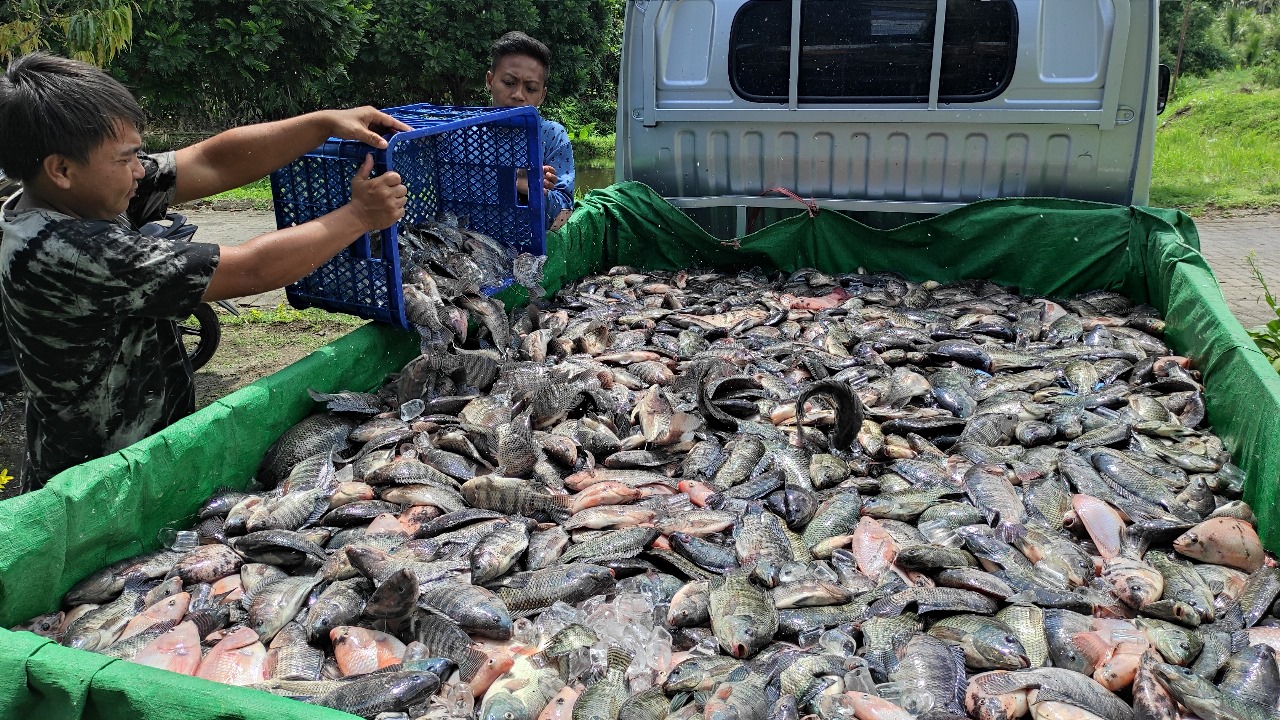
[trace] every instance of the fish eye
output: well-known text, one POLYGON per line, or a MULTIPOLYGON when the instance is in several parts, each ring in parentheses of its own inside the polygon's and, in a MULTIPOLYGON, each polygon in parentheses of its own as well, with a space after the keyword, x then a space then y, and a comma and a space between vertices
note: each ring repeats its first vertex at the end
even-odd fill
POLYGON ((1004 639, 1005 642, 1009 643, 1013 643, 1017 641, 1017 638, 1011 635, 1006 635, 1004 639))

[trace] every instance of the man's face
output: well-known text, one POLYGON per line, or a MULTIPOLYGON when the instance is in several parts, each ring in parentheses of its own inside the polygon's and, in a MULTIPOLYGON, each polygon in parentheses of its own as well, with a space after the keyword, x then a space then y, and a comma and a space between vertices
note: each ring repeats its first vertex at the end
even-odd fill
POLYGON ((142 146, 142 140, 136 128, 131 123, 119 122, 115 136, 106 140, 91 152, 85 162, 66 159, 65 182, 66 206, 80 217, 112 220, 125 211, 137 188, 138 182, 144 177, 144 170, 137 156, 142 146))
POLYGON ((535 58, 525 55, 507 55, 499 60, 494 70, 487 72, 486 79, 494 107, 514 107, 529 106, 540 107, 546 96, 546 68, 535 58))

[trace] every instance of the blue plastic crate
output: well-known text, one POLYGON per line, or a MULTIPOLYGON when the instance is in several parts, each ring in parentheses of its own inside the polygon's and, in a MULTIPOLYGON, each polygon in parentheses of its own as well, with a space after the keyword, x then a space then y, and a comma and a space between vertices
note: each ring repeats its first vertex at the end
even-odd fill
MULTIPOLYGON (((350 180, 368 152, 374 153, 375 175, 392 169, 401 175, 409 193, 404 219, 386 230, 364 235, 306 277, 286 288, 287 299, 295 308, 317 307, 409 328, 405 317, 398 246, 399 223, 417 224, 447 212, 465 220, 470 227, 522 252, 544 255, 545 230, 543 194, 533 191, 524 205, 519 202, 516 189, 516 170, 531 168, 536 189, 542 166, 538 114, 533 107, 511 108, 448 107, 419 104, 383 110, 414 129, 389 135, 387 148, 379 151, 364 143, 331 138, 324 145, 272 174, 271 183, 278 229, 310 221, 345 205, 350 199, 350 180)), ((510 278, 500 286, 484 289, 489 295, 510 285, 510 278)))

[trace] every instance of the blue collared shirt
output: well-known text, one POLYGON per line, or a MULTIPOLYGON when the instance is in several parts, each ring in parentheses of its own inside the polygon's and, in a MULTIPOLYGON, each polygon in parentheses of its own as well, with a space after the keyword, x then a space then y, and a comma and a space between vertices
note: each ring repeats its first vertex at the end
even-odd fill
POLYGON ((540 135, 544 165, 549 165, 554 168, 557 178, 557 184, 544 196, 545 220, 548 229, 557 215, 563 210, 574 208, 575 171, 572 144, 563 126, 557 122, 543 118, 540 125, 540 135))

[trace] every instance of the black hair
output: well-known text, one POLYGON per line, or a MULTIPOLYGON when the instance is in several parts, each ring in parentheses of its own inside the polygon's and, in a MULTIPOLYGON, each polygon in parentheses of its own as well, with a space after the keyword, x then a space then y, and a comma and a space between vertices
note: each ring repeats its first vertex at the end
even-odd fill
POLYGON ((531 57, 543 65, 544 75, 548 75, 551 59, 551 51, 545 44, 521 31, 509 31, 496 40, 491 49, 492 60, 490 70, 495 72, 500 59, 512 55, 522 55, 531 57))
POLYGON ((56 153, 78 162, 86 162, 94 149, 116 136, 119 122, 131 123, 141 133, 145 122, 144 113, 130 92, 120 83, 93 65, 43 52, 36 52, 14 59, 0 78, 0 168, 9 177, 28 181, 35 177, 45 157, 56 153))

